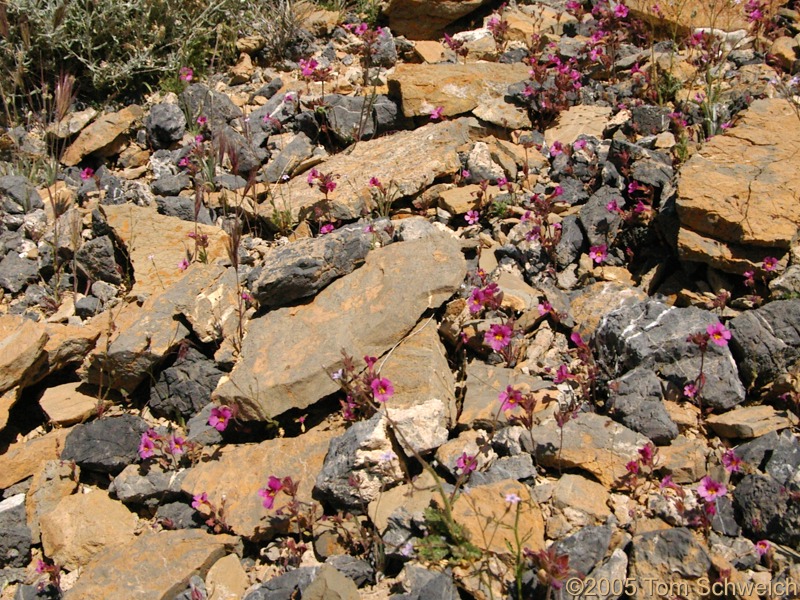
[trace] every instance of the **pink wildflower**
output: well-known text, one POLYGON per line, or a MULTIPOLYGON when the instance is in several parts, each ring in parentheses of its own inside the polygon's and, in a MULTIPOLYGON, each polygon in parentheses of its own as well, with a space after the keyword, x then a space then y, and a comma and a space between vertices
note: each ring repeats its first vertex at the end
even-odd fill
POLYGON ((776 270, 778 263, 778 259, 774 257, 765 257, 763 261, 763 266, 764 270, 770 272, 776 270))
POLYGON ((183 437, 177 436, 172 436, 169 441, 168 446, 169 452, 174 456, 178 456, 185 453, 185 441, 183 437))
POLYGON ((374 399, 379 402, 385 403, 394 393, 394 387, 390 380, 383 378, 377 378, 372 380, 370 386, 372 390, 374 399))
POLYGON ((517 494, 513 493, 510 493, 505 495, 505 502, 511 504, 512 506, 517 504, 522 501, 521 500, 521 499, 517 494))
POLYGON ((616 200, 612 200, 606 204, 606 208, 609 212, 618 213, 620 212, 620 208, 616 200))
POLYGON ((477 461, 475 456, 469 455, 464 451, 458 458, 456 462, 456 468, 461 471, 462 474, 466 474, 470 473, 476 469, 477 465, 477 461))
POLYGON ((765 540, 759 540, 755 545, 755 549, 758 555, 761 557, 765 556, 769 551, 771 549, 771 545, 769 541, 765 540))
POLYGON ((466 214, 465 219, 469 225, 473 225, 479 222, 480 218, 480 213, 475 210, 469 210, 466 214))
POLYGON ((554 383, 558 384, 563 382, 569 379, 573 379, 575 377, 569 371, 568 367, 564 364, 561 364, 557 370, 554 379, 554 383))
POLYGON ((504 411, 512 410, 516 406, 518 406, 522 399, 522 393, 509 385, 504 391, 499 394, 498 398, 501 403, 501 409, 504 411))
POLYGON ((691 399, 696 397, 698 391, 697 386, 693 383, 689 383, 684 386, 683 391, 685 397, 691 399))
POLYGON ((180 68, 179 73, 179 78, 183 81, 189 83, 193 78, 193 70, 189 67, 184 66, 180 68))
POLYGON ((330 233, 334 230, 334 225, 330 223, 329 223, 322 226, 319 231, 320 234, 323 235, 330 233))
POLYGON ((185 271, 190 265, 190 264, 187 258, 183 258, 178 264, 178 267, 180 271, 185 271))
POLYGON ((625 18, 628 14, 628 9, 625 5, 620 3, 615 7, 614 12, 615 17, 621 19, 625 18))
POLYGON ((719 322, 713 325, 709 325, 706 330, 709 336, 710 340, 719 346, 726 346, 731 338, 731 332, 719 322))
POLYGON ((198 125, 202 126, 201 127, 206 125, 207 123, 207 118, 204 116, 199 116, 196 121, 198 125))
POLYGON ((227 427, 232 417, 233 413, 232 409, 227 406, 213 407, 207 424, 221 432, 224 431, 227 427))
POLYGON ((95 173, 95 171, 90 167, 86 167, 81 171, 80 175, 81 179, 85 181, 94 177, 95 173))
POLYGON ((209 504, 208 497, 206 492, 202 492, 193 496, 193 500, 191 505, 194 509, 198 510, 201 506, 209 504))
POLYGON ((264 508, 269 509, 273 508, 275 498, 278 492, 280 492, 283 488, 283 484, 281 480, 274 476, 270 476, 266 487, 258 490, 258 495, 263 498, 263 503, 264 508))
POLYGON ((591 246, 589 253, 589 257, 597 264, 602 264, 606 260, 607 256, 607 246, 604 244, 597 246, 591 246))
POLYGON ((721 461, 726 470, 730 473, 736 472, 740 472, 742 470, 743 460, 737 455, 733 449, 728 449, 723 455, 721 461))
POLYGON ((444 107, 442 106, 437 106, 430 114, 430 120, 435 121, 442 119, 444 107))
POLYGON ((552 305, 549 302, 545 301, 536 306, 541 317, 553 311, 552 305))
POLYGON ((511 340, 512 328, 507 325, 494 324, 489 329, 485 337, 485 341, 493 350, 498 352, 508 346, 511 340))
POLYGON ((154 430, 150 429, 142 434, 138 452, 141 459, 146 459, 155 455, 155 439, 158 437, 154 430))
POLYGON ((642 464, 649 466, 653 464, 654 454, 655 456, 655 450, 653 444, 647 444, 638 450, 638 454, 640 455, 642 464))
POLYGON ((374 176, 370 178, 368 185, 371 187, 381 188, 383 186, 378 178, 374 176))
POLYGON ((698 495, 707 502, 711 503, 724 496, 727 494, 727 487, 721 483, 714 480, 708 476, 703 477, 697 490, 698 495))

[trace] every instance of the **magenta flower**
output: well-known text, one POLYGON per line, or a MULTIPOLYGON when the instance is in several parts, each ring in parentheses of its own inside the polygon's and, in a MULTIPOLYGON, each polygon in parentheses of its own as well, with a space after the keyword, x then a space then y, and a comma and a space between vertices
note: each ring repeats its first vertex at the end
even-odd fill
POLYGON ((606 260, 607 256, 607 246, 604 244, 597 246, 591 246, 589 253, 589 257, 597 264, 602 264, 606 260))
POLYGON ((375 378, 370 384, 373 394, 373 396, 376 401, 384 403, 393 395, 394 391, 393 383, 386 378, 375 378))
POLYGON ((546 301, 541 302, 543 303, 538 304, 537 309, 540 315, 543 316, 553 311, 552 305, 546 301))
POLYGON ((370 178, 369 182, 369 186, 372 187, 380 188, 383 186, 378 178, 374 176, 370 178))
POLYGON ((655 450, 653 444, 647 444, 639 449, 638 452, 641 458, 642 464, 649 466, 653 464, 654 454, 655 456, 655 450))
POLYGON ((158 437, 154 430, 150 429, 142 434, 138 452, 141 459, 146 459, 155 455, 155 439, 158 437))
POLYGON ((731 333, 725 326, 720 323, 716 323, 716 324, 708 326, 706 330, 709 336, 710 340, 719 346, 726 346, 731 338, 731 333))
POLYGON ((471 174, 469 170, 465 169, 464 168, 461 172, 461 174, 462 178, 467 179, 471 177, 471 174))
POLYGON ((199 116, 196 121, 198 125, 202 126, 201 127, 206 125, 207 123, 207 118, 204 116, 199 116))
POLYGON ((486 342, 494 351, 498 352, 508 346, 511 340, 512 328, 507 325, 494 324, 489 329, 485 337, 486 342))
POLYGON ((500 188, 507 186, 509 180, 505 177, 499 177, 496 181, 497 186, 500 188))
POLYGON ((178 263, 178 267, 180 271, 185 271, 190 265, 188 259, 184 258, 178 263))
POLYGON ((334 225, 329 223, 322 226, 319 231, 320 234, 323 235, 330 233, 334 230, 334 225))
POLYGON ((468 302, 469 311, 474 314, 479 313, 483 308, 485 300, 485 293, 483 289, 479 288, 474 288, 470 294, 468 302))
POLYGON ((472 472, 476 469, 477 465, 477 461, 475 456, 469 455, 465 452, 463 452, 458 458, 456 462, 456 468, 461 471, 461 473, 466 475, 472 472))
POLYGON ((442 106, 437 106, 430 114, 430 120, 435 121, 442 119, 444 107, 442 106))
POLYGON ((765 556, 769 551, 771 549, 771 545, 769 541, 765 540, 761 540, 755 543, 755 549, 757 553, 760 557, 765 556))
POLYGON ((510 410, 519 405, 522 400, 522 393, 509 385, 504 391, 499 394, 498 398, 501 403, 501 410, 506 411, 510 410))
POLYGON ((194 509, 198 510, 201 506, 210 504, 209 503, 206 491, 193 496, 193 500, 191 505, 194 509))
POLYGON ((331 181, 326 181, 324 184, 325 190, 329 193, 335 190, 338 184, 334 181, 330 180, 331 181))
POLYGON ((774 257, 765 257, 763 261, 763 270, 770 272, 776 270, 778 263, 778 259, 774 257))
POLYGON ((690 399, 695 398, 698 392, 697 386, 693 383, 689 383, 684 386, 683 391, 685 397, 690 399))
POLYGON ((276 495, 283 489, 283 484, 281 480, 274 476, 270 476, 266 487, 258 490, 258 495, 263 498, 263 507, 271 510, 273 507, 276 495))
POLYGON ((640 465, 638 461, 632 460, 625 465, 627 471, 632 475, 637 475, 640 469, 640 465))
POLYGON ((698 487, 697 492, 699 496, 709 503, 715 502, 718 498, 723 497, 727 494, 727 487, 721 483, 714 480, 710 476, 705 476, 701 481, 698 487))
POLYGON ((581 150, 585 148, 587 143, 585 139, 582 138, 577 140, 573 143, 573 150, 581 150))
POLYGON ((179 78, 183 81, 189 83, 193 78, 193 70, 189 67, 184 66, 180 68, 179 73, 179 78))
POLYGON ((743 460, 737 455, 733 449, 728 449, 723 455, 721 461, 726 470, 730 473, 742 471, 743 460))
POLYGON ((253 301, 253 297, 250 293, 246 291, 242 291, 241 296, 242 300, 246 302, 251 302, 253 301))
POLYGON ((360 37, 364 35, 369 29, 369 27, 368 23, 364 22, 362 22, 354 29, 354 33, 358 36, 360 37))
POLYGON ((299 60, 299 65, 301 68, 301 73, 303 77, 308 78, 314 75, 314 73, 319 63, 313 58, 308 60, 302 59, 299 60))
POLYGON ((558 384, 563 382, 569 379, 573 379, 575 377, 569 371, 567 365, 563 364, 559 366, 559 367, 554 378, 554 383, 558 384))
POLYGON ((314 184, 314 180, 319 177, 320 173, 317 169, 312 168, 307 177, 307 182, 308 184, 313 186, 314 184))
POLYGON ((566 8, 570 13, 574 13, 580 11, 581 7, 581 4, 575 0, 569 0, 566 4, 566 8))
POLYGON ((628 9, 625 5, 620 3, 615 7, 614 12, 615 17, 622 19, 628 16, 628 9))
POLYGON ((748 270, 743 273, 743 275, 745 278, 744 284, 748 287, 753 287, 755 283, 754 278, 755 274, 753 270, 748 270))
POLYGON ((475 210, 469 210, 466 214, 465 218, 468 224, 473 225, 479 222, 480 218, 480 213, 475 210))
POLYGON ((213 407, 207 424, 221 432, 224 431, 227 427, 232 417, 233 413, 232 409, 227 406, 213 407))
POLYGON ((168 445, 168 449, 170 453, 174 456, 178 456, 185 453, 185 442, 184 438, 177 436, 172 436, 169 441, 168 445))
POLYGON ((91 167, 87 167, 82 170, 80 174, 80 178, 85 181, 94 177, 95 173, 95 172, 91 167))

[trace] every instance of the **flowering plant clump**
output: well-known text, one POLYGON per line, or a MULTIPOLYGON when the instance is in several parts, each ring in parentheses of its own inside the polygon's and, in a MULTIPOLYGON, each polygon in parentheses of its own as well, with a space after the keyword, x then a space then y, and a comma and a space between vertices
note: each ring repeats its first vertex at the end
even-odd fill
POLYGON ((223 494, 221 503, 219 507, 216 506, 210 501, 206 492, 201 492, 193 496, 191 506, 205 518, 205 523, 213 533, 217 534, 224 533, 232 533, 232 528, 225 522, 225 497, 223 494))
POLYGON ((195 443, 175 434, 161 435, 152 428, 142 434, 138 451, 141 460, 153 459, 165 469, 174 469, 179 467, 184 457, 194 461, 197 457, 199 446, 195 443))
POLYGON ((560 222, 551 223, 550 216, 559 197, 563 194, 563 189, 557 185, 549 194, 545 195, 536 193, 523 205, 526 209, 521 221, 530 225, 525 237, 527 241, 540 243, 549 261, 549 270, 554 273, 557 267, 558 262, 556 250, 562 236, 562 227, 560 222))
POLYGON ((284 517, 288 524, 289 531, 298 538, 284 538, 281 543, 282 554, 285 567, 298 566, 303 555, 309 548, 305 542, 313 537, 313 529, 318 520, 316 505, 312 503, 304 502, 299 499, 299 483, 289 476, 281 478, 270 474, 265 487, 258 490, 258 495, 262 500, 262 504, 265 509, 272 511, 276 517, 284 517), (277 508, 275 504, 278 494, 284 494, 288 499, 287 503, 277 508))
POLYGON ((231 421, 235 418, 234 409, 228 406, 221 406, 212 408, 208 423, 212 427, 221 432, 225 431, 229 425, 231 421))
POLYGON ((353 421, 372 416, 380 404, 385 403, 391 399, 395 391, 393 383, 387 378, 380 376, 375 367, 377 361, 375 357, 364 356, 366 368, 358 372, 353 358, 343 351, 343 368, 329 375, 337 383, 345 394, 345 399, 341 401, 343 415, 346 421, 353 421))
POLYGON ((307 182, 310 187, 316 186, 318 190, 323 193, 326 201, 329 199, 329 194, 336 190, 337 184, 335 180, 339 176, 332 174, 325 174, 314 168, 309 171, 307 178, 307 182))

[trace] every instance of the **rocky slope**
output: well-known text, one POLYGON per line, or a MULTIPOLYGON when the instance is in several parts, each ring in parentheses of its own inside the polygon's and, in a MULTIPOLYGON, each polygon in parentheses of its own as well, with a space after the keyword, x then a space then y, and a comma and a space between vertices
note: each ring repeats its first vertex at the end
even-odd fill
POLYGON ((258 38, 239 39, 240 62, 201 81, 187 70, 182 93, 159 93, 113 111, 75 110, 46 130, 18 127, 4 132, 15 161, 58 153, 56 182, 45 188, 14 172, 0 177, 0 492, 0 578, 3 598, 318 598, 701 597, 716 583, 738 584, 738 598, 787 597, 800 585, 800 442, 796 431, 800 406, 800 203, 798 14, 792 5, 746 3, 712 15, 688 5, 520 3, 503 9, 483 1, 389 0, 375 29, 353 13, 307 10, 304 52, 279 66, 265 63, 258 38))

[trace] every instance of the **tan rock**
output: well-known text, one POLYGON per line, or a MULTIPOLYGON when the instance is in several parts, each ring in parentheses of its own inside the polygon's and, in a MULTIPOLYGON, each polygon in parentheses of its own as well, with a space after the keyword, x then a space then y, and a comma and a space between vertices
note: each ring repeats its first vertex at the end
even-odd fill
MULTIPOLYGON (((481 187, 476 184, 469 184, 464 186, 456 187, 441 192, 439 196, 439 205, 453 215, 461 215, 477 207, 477 202, 475 194, 481 187)), ((499 189, 495 186, 490 186, 489 190, 491 194, 497 195, 499 189)))
POLYGON ((171 598, 185 590, 192 575, 199 574, 202 578, 214 563, 232 550, 238 548, 238 539, 228 535, 212 535, 199 530, 182 530, 145 534, 125 544, 106 549, 96 555, 95 559, 82 573, 76 585, 65 594, 66 600, 79 600, 93 598, 124 598, 128 600, 147 600, 171 598))
POLYGON ((420 39, 433 39, 441 37, 440 33, 449 24, 469 14, 486 2, 486 0, 390 0, 384 7, 382 12, 389 17, 389 26, 393 33, 403 35, 413 40, 420 39))
POLYGON ((506 102, 501 98, 491 98, 478 105, 472 112, 477 117, 483 121, 508 129, 523 129, 533 127, 530 118, 525 110, 521 108, 506 102))
POLYGON ((11 409, 19 399, 22 390, 18 387, 14 387, 7 391, 0 394, 0 431, 8 424, 11 409))
MULTIPOLYGON (((231 445, 221 448, 217 460, 198 464, 189 471, 182 483, 182 491, 193 496, 206 492, 210 502, 219 508, 224 501, 226 521, 235 533, 251 539, 260 539, 274 535, 276 524, 270 523, 275 513, 264 508, 258 490, 265 487, 270 474, 280 478, 290 476, 299 484, 298 499, 303 502, 313 502, 311 495, 317 475, 321 469, 331 440, 343 432, 341 428, 320 426, 305 433, 299 438, 278 438, 257 444, 231 445)), ((285 505, 286 496, 278 495, 273 508, 285 505)))
POLYGON ((89 107, 83 110, 68 113, 64 118, 59 121, 48 126, 46 130, 47 134, 61 140, 66 139, 76 134, 97 116, 97 110, 92 107, 89 107))
POLYGON ((210 568, 205 579, 206 586, 209 596, 209 600, 238 600, 243 597, 245 592, 249 586, 249 580, 242 566, 239 558, 233 553, 219 560, 210 568))
POLYGON ((425 63, 434 64, 444 61, 446 57, 446 50, 443 44, 438 41, 427 41, 422 40, 415 42, 414 47, 416 53, 425 63))
POLYGON ((91 154, 97 154, 101 156, 110 156, 120 151, 124 142, 123 137, 137 120, 141 119, 143 115, 143 109, 136 105, 131 105, 117 112, 103 115, 90 125, 81 131, 78 137, 66 150, 60 161, 67 166, 75 166, 85 157, 91 154))
POLYGON ((21 316, 11 315, 2 315, 0 319, 0 394, 18 385, 24 386, 30 383, 30 377, 45 359, 44 350, 48 337, 43 325, 34 322, 21 316))
POLYGON ((503 293, 502 307, 510 309, 517 312, 523 312, 537 307, 544 295, 530 286, 523 280, 521 276, 507 272, 503 272, 497 277, 496 282, 503 293))
POLYGON ((76 382, 53 387, 46 389, 39 403, 41 407, 52 423, 64 426, 81 422, 93 414, 97 408, 98 398, 79 392, 80 382, 76 382))
POLYGON ((249 82, 255 70, 252 60, 246 52, 241 53, 237 62, 230 70, 231 78, 230 85, 236 85, 249 82))
POLYGON ((40 437, 25 441, 11 444, 4 453, 0 455, 0 489, 4 489, 29 477, 36 473, 45 462, 59 458, 65 439, 70 430, 64 429, 57 429, 40 437))
POLYGON ((604 520, 610 513, 608 506, 609 494, 604 486, 579 475, 565 474, 559 478, 554 489, 553 496, 554 506, 563 509, 569 507, 583 512, 599 520, 604 520))
MULTIPOLYGON (((194 241, 187 235, 194 231, 194 224, 177 218, 157 214, 155 205, 148 208, 126 204, 124 205, 107 205, 102 207, 109 224, 124 244, 129 254, 135 274, 135 283, 131 291, 136 294, 153 294, 161 292, 185 275, 178 267, 181 260, 191 255, 194 249, 194 241)), ((197 234, 209 236, 209 245, 207 249, 208 262, 213 263, 228 256, 225 249, 228 237, 226 233, 217 227, 197 224, 197 234)))
POLYGON ((307 600, 360 600, 361 597, 357 587, 353 580, 346 576, 331 565, 323 565, 314 580, 303 592, 303 597, 307 600))
POLYGON ((581 335, 587 338, 594 333, 604 316, 627 303, 634 303, 645 300, 647 296, 644 292, 631 286, 613 282, 597 282, 581 289, 571 298, 570 309, 581 335))
POLYGON ((738 438, 747 439, 759 437, 770 432, 791 427, 797 422, 792 419, 787 411, 779 411, 769 405, 755 405, 757 406, 740 407, 722 414, 709 417, 706 421, 719 436, 727 438, 738 438))
POLYGON ((535 552, 544 548, 544 520, 538 504, 533 503, 527 486, 515 480, 505 480, 496 483, 473 487, 459 495, 453 506, 453 518, 466 529, 472 543, 485 552, 491 552, 503 556, 510 556, 515 546, 515 523, 520 540, 525 540, 524 546, 535 552), (522 500, 515 506, 504 501, 509 494, 514 494, 522 500), (511 551, 507 544, 511 544, 511 551))
MULTIPOLYGON (((666 3, 655 0, 632 0, 626 4, 632 11, 634 15, 654 25, 667 31, 676 30, 678 36, 684 36, 691 33, 693 29, 700 27, 714 27, 725 31, 748 30, 751 26, 746 20, 744 12, 739 5, 733 3, 721 5, 710 4, 701 0, 689 0, 685 2, 673 3, 666 3), (653 10, 657 4, 660 10, 653 10)), ((772 0, 767 4, 772 6, 766 14, 773 14, 780 3, 776 0, 772 0)))
POLYGON ((108 328, 108 315, 97 315, 95 318, 81 325, 48 324, 44 327, 49 337, 44 348, 47 358, 47 363, 40 372, 38 379, 48 374, 62 370, 72 365, 79 364, 89 353, 94 347, 102 332, 108 328))
MULTIPOLYGON (((321 172, 338 176, 336 189, 329 196, 329 206, 325 207, 323 195, 315 188, 310 188, 305 177, 296 177, 278 189, 278 195, 286 199, 286 205, 295 220, 299 215, 311 214, 314 206, 329 209, 330 218, 352 219, 360 217, 364 209, 374 208, 374 200, 368 182, 373 175, 397 193, 397 198, 415 195, 431 185, 438 178, 455 174, 461 167, 457 151, 469 138, 469 120, 460 120, 432 124, 410 131, 403 131, 390 136, 359 143, 350 153, 340 153, 315 166, 321 172)), ((260 217, 269 219, 274 211, 269 202, 264 202, 257 207, 260 217)))
MULTIPOLYGON (((554 419, 549 419, 532 429, 536 459, 540 465, 559 468, 576 468, 589 472, 605 486, 610 486, 623 477, 627 472, 625 465, 638 457, 638 449, 650 442, 647 438, 606 417, 593 413, 583 413, 567 422, 563 429, 563 436, 554 419)), ((526 441, 524 435, 521 440, 526 441)))
POLYGON ((376 499, 370 502, 368 506, 368 514, 378 531, 383 533, 389 525, 389 518, 397 510, 401 508, 413 515, 422 515, 425 509, 430 506, 431 500, 439 494, 434 478, 428 471, 424 471, 414 480, 413 484, 402 484, 386 490, 376 499))
POLYGON ((128 510, 122 503, 111 499, 104 491, 96 490, 86 494, 80 493, 65 497, 51 511, 40 516, 41 535, 44 554, 70 571, 88 564, 94 555, 106 548, 122 545, 132 540, 138 520, 136 515, 128 510))
POLYGON ((700 439, 679 435, 676 439, 672 440, 669 445, 659 447, 658 452, 657 466, 659 471, 671 475, 674 482, 681 484, 689 484, 700 480, 706 473, 706 459, 710 451, 706 443, 700 439))
POLYGON ((239 362, 228 378, 223 378, 213 396, 223 403, 237 405, 244 419, 266 419, 293 408, 304 408, 339 388, 329 375, 342 367, 342 350, 359 359, 364 356, 380 356, 410 332, 424 310, 441 304, 457 290, 466 273, 466 265, 458 244, 449 237, 437 236, 413 241, 397 243, 369 252, 364 265, 352 273, 334 282, 320 292, 311 304, 276 310, 250 322, 239 362))
MULTIPOLYGON (((723 135, 715 136, 683 165, 678 182, 678 199, 676 205, 682 227, 726 244, 732 244, 732 258, 737 258, 736 246, 759 247, 763 257, 765 248, 788 248, 800 224, 800 204, 797 193, 800 188, 800 173, 796 159, 800 146, 800 123, 790 102, 776 98, 754 101, 739 123, 723 135)), ((703 261, 723 270, 732 271, 731 266, 712 256, 703 261)), ((687 243, 679 240, 679 250, 685 259, 687 243)))
POLYGON ((528 78, 528 67, 522 64, 482 63, 467 64, 425 65, 402 64, 397 66, 394 73, 389 76, 388 82, 391 93, 400 98, 404 115, 408 117, 429 115, 436 107, 443 106, 443 116, 454 116, 467 113, 480 106, 505 97, 508 86, 528 78))
POLYGON ((757 271, 761 266, 764 257, 775 253, 774 249, 760 246, 746 246, 723 241, 700 234, 686 227, 680 227, 678 235, 677 245, 679 254, 683 260, 705 263, 724 272, 740 274, 747 270, 757 271))
POLYGON ((313 2, 308 4, 315 9, 308 13, 303 19, 304 27, 315 35, 324 36, 330 35, 339 23, 342 16, 340 12, 321 9, 313 2))
POLYGON ((554 126, 545 131, 545 141, 549 147, 554 141, 558 141, 565 145, 574 143, 580 135, 593 136, 602 140, 602 135, 612 111, 610 107, 606 107, 587 105, 577 105, 570 108, 560 114, 554 126))
POLYGON ((241 53, 253 54, 264 48, 266 44, 266 40, 260 35, 250 35, 252 36, 247 36, 237 39, 236 44, 236 50, 241 53))
POLYGON ((33 539, 37 544, 40 540, 40 530, 39 521, 42 516, 52 511, 61 500, 77 491, 80 468, 76 465, 56 460, 51 460, 44 463, 43 467, 35 473, 25 500, 27 522, 33 539))
POLYGON ((561 35, 564 24, 574 24, 578 22, 574 16, 543 4, 535 4, 521 6, 519 10, 505 10, 502 18, 508 22, 509 28, 507 39, 528 44, 531 42, 531 36, 536 33, 552 32, 561 35))

